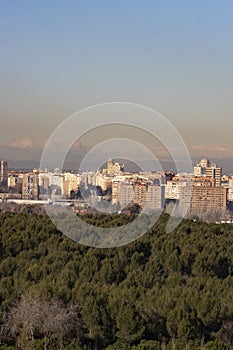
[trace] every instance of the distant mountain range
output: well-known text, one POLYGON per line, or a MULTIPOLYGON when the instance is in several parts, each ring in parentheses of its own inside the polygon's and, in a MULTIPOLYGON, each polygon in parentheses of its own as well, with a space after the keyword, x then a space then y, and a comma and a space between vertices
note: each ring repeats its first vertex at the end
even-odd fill
MULTIPOLYGON (((9 143, 0 145, 0 159, 7 160, 10 169, 28 169, 39 168, 41 155, 45 144, 45 140, 26 136, 9 143)), ((78 141, 74 143, 69 151, 63 168, 77 170, 86 154, 90 151, 91 147, 83 144, 78 141)), ((222 159, 218 151, 218 147, 214 146, 212 152, 213 156, 208 155, 210 159, 223 168, 223 174, 233 174, 233 154, 230 147, 223 150, 227 156, 222 159)), ((108 160, 107 157, 112 153, 107 150, 102 153, 98 154, 98 164, 96 154, 88 159, 89 160, 89 164, 85 162, 86 170, 94 170, 98 169, 100 163, 103 164, 108 160)), ((158 159, 161 163, 162 169, 167 170, 176 171, 176 168, 173 162, 168 157, 170 156, 161 156, 158 150, 158 159)), ((156 171, 155 164, 152 160, 144 160, 142 155, 137 154, 137 157, 131 159, 140 159, 139 165, 146 171, 156 171)), ((125 170, 133 172, 139 171, 139 167, 132 162, 124 159, 115 159, 115 160, 125 165, 125 170)), ((200 160, 200 158, 206 157, 203 145, 198 152, 204 156, 199 158, 196 153, 192 153, 196 156, 193 159, 193 165, 197 164, 200 160)), ((188 168, 184 163, 179 165, 183 172, 188 168)), ((55 162, 53 167, 56 167, 55 162)))
MULTIPOLYGON (((17 148, 8 146, 5 150, 3 145, 0 148, 0 160, 7 160, 9 169, 24 170, 29 170, 35 168, 39 168, 40 162, 41 153, 41 149, 34 150, 33 153, 34 160, 30 159, 24 159, 25 154, 25 150, 15 149, 17 148)), ((133 172, 144 171, 157 171, 160 170, 155 168, 151 160, 144 160, 140 161, 140 167, 144 169, 140 169, 137 165, 130 161, 125 159, 115 159, 113 160, 125 165, 125 171, 133 172)), ((83 149, 82 152, 70 152, 69 155, 65 161, 63 169, 78 170, 81 163, 82 159, 85 154, 85 149, 83 149)), ((229 175, 233 174, 233 159, 213 159, 215 163, 223 168, 223 174, 227 174, 229 175)), ((176 168, 173 162, 165 160, 161 160, 161 165, 164 170, 176 171, 176 168)), ((98 170, 98 164, 93 161, 89 166, 87 164, 85 170, 98 170)), ((200 158, 195 158, 197 159, 193 159, 193 165, 197 164, 200 160, 200 158)), ((181 165, 182 171, 186 172, 185 171, 185 164, 181 165)))
MULTIPOLYGON (((6 159, 2 156, 1 160, 7 160, 9 169, 22 170, 29 170, 35 168, 39 168, 40 162, 39 160, 16 160, 18 161, 6 159)), ((227 160, 215 160, 217 164, 223 168, 223 174, 227 174, 229 175, 233 174, 233 161, 227 160)), ((125 165, 125 171, 134 172, 143 171, 139 167, 132 162, 122 159, 115 160, 125 165)), ((72 160, 67 160, 64 164, 64 169, 74 170, 78 170, 79 164, 80 162, 72 160)), ((161 165, 164 170, 176 171, 174 163, 167 161, 163 161, 161 165)), ((146 171, 158 171, 158 169, 154 169, 150 161, 142 161, 142 165, 143 164, 146 171)), ((96 165, 92 163, 90 168, 85 170, 97 170, 93 167, 96 165)), ((199 158, 192 163, 195 164, 199 162, 199 158)), ((104 168, 106 164, 101 167, 104 168)), ((49 169, 52 170, 54 169, 49 169)))

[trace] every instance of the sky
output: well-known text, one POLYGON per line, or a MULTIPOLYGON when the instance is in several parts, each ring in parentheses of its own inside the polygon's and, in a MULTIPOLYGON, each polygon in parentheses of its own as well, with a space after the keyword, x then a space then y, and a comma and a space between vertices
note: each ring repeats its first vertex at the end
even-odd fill
MULTIPOLYGON (((69 116, 86 107, 112 101, 123 101, 144 105, 157 111, 171 122, 183 138, 193 159, 206 156, 212 159, 226 160, 233 165, 233 115, 233 0, 164 0, 101 0, 97 1, 83 0, 32 1, 26 0, 0 0, 0 118, 1 122, 0 135, 0 157, 15 159, 39 159, 44 144, 55 128, 69 116)), ((78 144, 83 150, 88 149, 88 138, 78 144)))

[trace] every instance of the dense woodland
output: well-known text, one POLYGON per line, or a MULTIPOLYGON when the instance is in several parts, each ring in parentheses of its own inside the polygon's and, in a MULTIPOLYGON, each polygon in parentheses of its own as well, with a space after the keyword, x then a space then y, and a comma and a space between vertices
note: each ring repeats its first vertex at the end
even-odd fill
MULTIPOLYGON (((133 243, 117 248, 106 249, 90 248, 74 242, 60 233, 53 225, 47 216, 30 213, 1 213, 0 218, 0 248, 1 252, 0 269, 0 285, 1 349, 57 349, 136 350, 233 349, 233 226, 200 223, 185 220, 171 233, 165 233, 165 226, 168 219, 164 214, 149 232, 133 243)), ((128 215, 113 215, 91 214, 82 218, 94 225, 106 227, 129 221, 128 215)))

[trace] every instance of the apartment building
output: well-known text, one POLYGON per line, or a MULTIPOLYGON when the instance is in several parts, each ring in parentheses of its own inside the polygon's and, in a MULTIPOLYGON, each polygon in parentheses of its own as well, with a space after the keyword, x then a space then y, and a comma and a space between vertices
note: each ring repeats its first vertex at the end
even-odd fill
POLYGON ((161 210, 164 206, 164 202, 165 198, 164 193, 164 186, 150 185, 149 184, 147 191, 147 207, 152 210, 161 210))
POLYGON ((133 202, 140 205, 142 207, 144 207, 146 205, 147 201, 147 185, 142 183, 135 183, 133 187, 133 202))
POLYGON ((33 199, 38 200, 39 198, 39 170, 35 169, 34 168, 33 173, 27 173, 23 175, 22 184, 22 199, 33 199))
POLYGON ((227 189, 222 187, 197 186, 192 187, 188 186, 182 188, 180 192, 180 206, 188 206, 190 212, 204 211, 213 210, 226 210, 227 200, 227 189))

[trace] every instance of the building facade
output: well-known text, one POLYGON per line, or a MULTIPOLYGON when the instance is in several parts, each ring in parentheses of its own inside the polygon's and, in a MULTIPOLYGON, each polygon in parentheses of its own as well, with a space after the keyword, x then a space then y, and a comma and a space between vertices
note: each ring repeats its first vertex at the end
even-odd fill
POLYGON ((147 205, 148 209, 153 210, 161 210, 164 206, 164 202, 165 198, 164 193, 164 186, 150 185, 149 184, 147 191, 147 205))
POLYGON ((0 161, 0 183, 6 183, 7 185, 8 175, 8 165, 7 161, 0 161))
POLYGON ((227 189, 222 187, 195 186, 191 187, 188 186, 181 189, 180 196, 180 202, 181 206, 185 206, 189 207, 189 212, 198 212, 202 211, 202 212, 214 210, 222 210, 222 211, 226 210, 227 200, 227 189))
POLYGON ((38 200, 39 198, 39 172, 36 168, 35 170, 34 168, 33 173, 27 173, 23 175, 22 184, 22 199, 29 199, 38 200))

